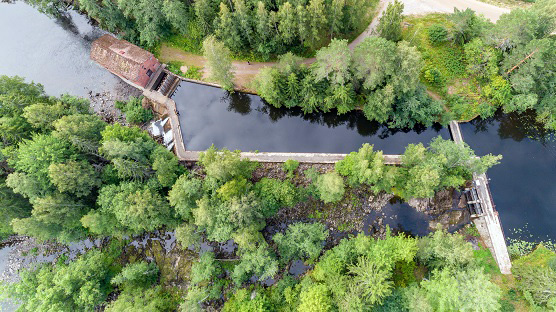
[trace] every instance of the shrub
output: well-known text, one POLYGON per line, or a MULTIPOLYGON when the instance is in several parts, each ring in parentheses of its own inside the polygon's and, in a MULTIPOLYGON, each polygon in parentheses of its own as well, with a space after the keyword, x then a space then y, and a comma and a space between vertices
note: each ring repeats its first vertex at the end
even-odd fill
POLYGON ((116 101, 115 107, 121 110, 126 116, 126 121, 131 124, 140 124, 148 121, 153 119, 153 115, 151 111, 146 109, 142 107, 142 97, 137 98, 133 97, 130 97, 127 102, 120 101, 116 101))
POLYGON ((429 41, 433 44, 439 44, 446 41, 448 36, 448 32, 446 28, 443 25, 439 24, 432 24, 427 30, 429 41))
POLYGON ((425 79, 431 84, 437 87, 441 87, 444 86, 445 79, 442 74, 439 70, 433 67, 425 70, 424 75, 425 79))
POLYGON ((322 175, 317 178, 316 182, 316 186, 320 199, 327 203, 340 201, 343 197, 345 190, 344 181, 342 177, 335 172, 331 172, 322 175))
POLYGON ((286 172, 288 177, 291 178, 293 177, 293 174, 295 170, 299 167, 299 162, 295 160, 289 159, 288 160, 287 159, 283 165, 284 172, 285 170, 286 172))
POLYGON ((310 224, 304 223, 296 223, 289 226, 285 234, 279 233, 272 238, 277 243, 282 262, 289 262, 289 261, 297 258, 306 259, 313 261, 317 259, 323 247, 323 242, 325 241, 329 234, 324 225, 320 223, 314 223, 310 224))

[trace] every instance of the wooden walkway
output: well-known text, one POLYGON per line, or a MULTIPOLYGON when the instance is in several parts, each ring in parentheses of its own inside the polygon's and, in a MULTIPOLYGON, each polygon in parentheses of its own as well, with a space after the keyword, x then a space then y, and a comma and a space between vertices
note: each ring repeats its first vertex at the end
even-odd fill
MULTIPOLYGON (((479 214, 474 215, 473 221, 480 233, 481 237, 491 252, 497 263, 502 274, 511 274, 511 263, 502 226, 497 212, 494 203, 489 186, 489 181, 486 174, 473 174, 473 187, 476 191, 477 197, 481 207, 479 214)), ((451 135, 453 140, 457 143, 464 143, 459 123, 455 121, 451 121, 449 125, 451 135)))

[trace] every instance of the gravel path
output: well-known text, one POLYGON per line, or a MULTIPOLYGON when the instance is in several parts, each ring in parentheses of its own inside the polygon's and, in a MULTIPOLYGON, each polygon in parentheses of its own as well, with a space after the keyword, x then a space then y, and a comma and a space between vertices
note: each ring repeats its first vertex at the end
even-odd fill
MULTIPOLYGON (((475 0, 401 0, 404 4, 404 15, 417 15, 437 12, 440 13, 452 13, 455 7, 462 10, 469 8, 484 16, 494 22, 503 14, 509 12, 510 9, 499 7, 475 0)), ((249 64, 244 61, 234 61, 233 64, 235 76, 234 83, 240 89, 252 92, 251 87, 251 82, 261 69, 268 66, 274 66, 277 62, 252 62, 249 64)), ((189 65, 193 65, 201 68, 205 66, 205 61, 204 57, 183 51, 163 44, 160 53, 160 61, 165 62, 172 60, 179 60, 189 65)), ((366 37, 372 36, 382 14, 391 0, 380 0, 378 7, 378 12, 368 28, 349 44, 351 50, 366 37)), ((304 64, 310 64, 314 62, 316 58, 308 58, 303 61, 304 64)), ((207 79, 207 72, 203 70, 203 79, 207 79)))
POLYGON ((404 4, 404 14, 407 15, 432 13, 436 12, 445 13, 451 13, 454 11, 454 7, 463 10, 469 8, 484 16, 493 22, 496 22, 502 14, 510 12, 510 9, 498 7, 493 5, 475 0, 401 0, 404 4))

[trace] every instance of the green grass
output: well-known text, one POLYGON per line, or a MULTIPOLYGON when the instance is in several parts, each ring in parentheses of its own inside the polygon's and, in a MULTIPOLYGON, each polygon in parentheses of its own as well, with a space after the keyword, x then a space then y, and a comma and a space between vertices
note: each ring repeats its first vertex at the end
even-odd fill
POLYGON ((426 86, 428 90, 436 94, 445 101, 446 105, 458 120, 470 120, 477 116, 480 112, 485 111, 484 102, 479 93, 480 86, 474 79, 469 77, 466 71, 466 60, 463 46, 455 44, 449 40, 435 44, 431 43, 429 39, 428 29, 433 25, 443 25, 449 32, 453 25, 449 19, 449 15, 436 13, 423 16, 411 16, 404 19, 410 25, 403 30, 403 38, 420 51, 423 59, 424 65, 421 75, 421 80, 426 86))
POLYGON ((170 61, 166 63, 168 64, 167 69, 177 75, 187 78, 197 80, 202 80, 202 74, 201 70, 202 68, 195 66, 187 66, 187 70, 186 73, 182 72, 181 67, 185 65, 185 63, 180 61, 170 61))
POLYGON ((500 271, 498 266, 489 249, 485 247, 481 246, 482 247, 478 250, 474 250, 474 258, 477 265, 483 268, 485 272, 485 273, 492 274, 500 274, 500 271))

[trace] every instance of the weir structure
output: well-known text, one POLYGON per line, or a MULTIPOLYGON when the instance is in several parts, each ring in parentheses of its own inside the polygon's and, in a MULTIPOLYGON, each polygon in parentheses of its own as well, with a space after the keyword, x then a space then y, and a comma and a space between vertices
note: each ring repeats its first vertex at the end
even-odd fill
MULTIPOLYGON (((171 97, 181 81, 187 81, 215 86, 215 84, 187 79, 176 75, 167 70, 164 64, 160 64, 152 54, 126 41, 117 39, 110 35, 105 35, 93 43, 91 58, 129 84, 143 91, 143 96, 155 103, 158 109, 168 115, 174 140, 173 148, 177 156, 181 161, 194 162, 199 161, 200 151, 187 151, 185 147, 176 103, 171 97)), ((473 188, 467 189, 468 205, 472 212, 472 219, 485 243, 494 257, 502 274, 511 274, 511 264, 500 220, 491 195, 486 174, 473 174, 473 188)), ((305 163, 333 164, 344 158, 347 154, 313 153, 295 153, 241 152, 241 156, 257 162, 275 163, 284 162, 290 159, 305 163)), ((464 144, 460 127, 457 121, 451 121, 449 127, 452 138, 456 143, 464 144)), ((385 165, 402 165, 402 155, 384 155, 385 165)))
MULTIPOLYGON (((468 206, 472 212, 471 218, 479 232, 481 237, 493 255, 502 274, 511 274, 511 263, 501 222, 497 211, 496 211, 489 185, 489 180, 485 174, 478 174, 474 173, 472 187, 466 190, 468 198, 468 206)), ((456 143, 463 144, 463 138, 458 121, 451 121, 449 125, 450 131, 452 138, 456 143)))

